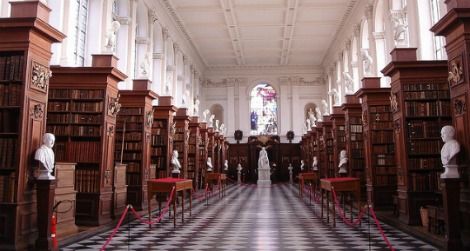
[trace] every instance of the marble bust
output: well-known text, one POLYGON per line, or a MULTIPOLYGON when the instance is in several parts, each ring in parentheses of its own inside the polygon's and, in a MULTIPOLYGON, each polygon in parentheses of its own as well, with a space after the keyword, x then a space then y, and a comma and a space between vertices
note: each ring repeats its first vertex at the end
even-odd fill
POLYGON ((211 157, 208 157, 207 160, 206 164, 207 166, 207 170, 208 172, 212 172, 213 171, 213 167, 211 157))
POLYGON ((178 159, 178 152, 177 150, 173 150, 171 162, 171 164, 173 168, 172 173, 179 174, 180 172, 181 165, 178 159))
POLYGON ((444 143, 444 144, 441 150, 441 159, 443 166, 445 169, 444 173, 441 174, 440 178, 459 178, 458 168, 457 161, 457 155, 460 151, 460 145, 454 138, 455 134, 455 130, 453 126, 448 125, 441 128, 441 137, 444 143))
POLYGON ((314 171, 318 171, 318 161, 317 156, 314 156, 313 159, 312 166, 312 170, 314 171))
POLYGON ((224 163, 224 171, 228 171, 229 165, 228 164, 228 160, 225 160, 224 163))
POLYGON ((338 173, 341 174, 346 174, 347 172, 347 163, 348 161, 347 154, 346 150, 342 150, 340 151, 339 162, 339 166, 338 164, 339 169, 338 173))
POLYGON ((55 160, 55 156, 52 148, 55 142, 55 136, 50 133, 45 133, 43 136, 43 144, 36 150, 34 158, 38 161, 40 166, 38 179, 43 180, 53 180, 56 178, 52 174, 54 168, 55 160))
POLYGON ((207 122, 208 117, 210 113, 210 112, 207 108, 205 111, 204 109, 202 116, 203 114, 203 122, 207 122))
POLYGON ((300 169, 302 172, 304 170, 304 166, 305 166, 304 160, 301 160, 300 169))
POLYGON ((113 21, 111 24, 111 29, 107 34, 105 44, 105 52, 114 52, 116 45, 116 34, 119 29, 120 29, 120 25, 119 21, 113 21))

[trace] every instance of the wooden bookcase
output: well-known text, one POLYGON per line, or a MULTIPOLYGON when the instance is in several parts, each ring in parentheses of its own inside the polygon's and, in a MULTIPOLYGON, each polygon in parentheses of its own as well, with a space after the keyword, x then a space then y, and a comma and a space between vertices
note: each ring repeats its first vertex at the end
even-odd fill
MULTIPOLYGON (((213 172, 215 172, 217 171, 214 158, 215 148, 215 137, 214 128, 212 127, 208 127, 207 130, 208 137, 207 140, 207 158, 211 157, 213 168, 213 172)), ((206 165, 206 169, 207 171, 207 167, 206 165)))
POLYGON ((309 134, 308 132, 303 135, 302 134, 301 140, 299 143, 301 150, 301 160, 303 160, 306 166, 309 161, 309 160, 311 157, 310 139, 309 134))
POLYGON ((380 78, 371 78, 362 79, 363 87, 355 95, 362 100, 362 112, 363 134, 364 150, 366 173, 367 198, 369 203, 373 203, 374 209, 391 209, 393 205, 393 197, 396 193, 397 185, 397 177, 395 161, 395 147, 393 135, 394 133, 393 129, 392 116, 390 108, 390 88, 380 88, 380 78))
POLYGON ((361 188, 365 189, 361 193, 365 199, 366 195, 365 186, 366 182, 365 175, 364 147, 363 136, 362 111, 362 105, 359 103, 359 99, 354 95, 346 95, 346 102, 342 106, 345 115, 345 119, 346 147, 348 159, 348 165, 350 176, 360 178, 361 182, 361 188))
MULTIPOLYGON (((345 121, 345 117, 344 112, 341 107, 333 107, 333 112, 331 115, 332 126, 333 136, 333 143, 334 147, 333 148, 334 152, 333 157, 334 162, 333 167, 335 177, 339 176, 339 158, 341 150, 346 150, 346 140, 345 121)), ((351 176, 351 169, 348 161, 347 167, 347 171, 346 176, 351 176)))
POLYGON ((52 66, 51 69, 54 73, 50 81, 50 90, 49 94, 47 130, 56 135, 56 161, 77 162, 76 169, 75 182, 77 194, 76 221, 77 225, 99 225, 107 223, 111 220, 111 213, 113 209, 113 187, 116 122, 116 116, 120 109, 117 83, 128 77, 116 69, 117 59, 114 55, 93 55, 92 67, 66 67, 52 66))
POLYGON ((200 132, 200 139, 198 147, 199 157, 198 156, 199 168, 198 176, 199 178, 198 182, 199 186, 199 189, 203 189, 205 184, 204 184, 206 169, 207 171, 207 167, 206 163, 208 154, 208 132, 207 123, 205 122, 201 122, 200 124, 199 122, 200 132))
POLYGON ((317 165, 318 169, 320 165, 319 158, 319 151, 317 137, 317 131, 315 128, 317 127, 312 127, 311 131, 308 133, 308 137, 310 142, 310 149, 311 153, 310 156, 309 167, 308 169, 313 171, 313 159, 316 155, 317 159, 317 165))
MULTIPOLYGON (((188 178, 188 144, 190 136, 189 125, 189 117, 187 114, 187 108, 178 108, 174 120, 176 127, 175 133, 173 137, 173 150, 178 150, 178 158, 181 165, 181 169, 180 178, 188 178)), ((171 164, 169 169, 172 170, 171 164)))
POLYGON ((36 196, 32 169, 40 166, 33 159, 35 151, 42 143, 42 138, 45 131, 47 98, 49 81, 50 76, 49 63, 51 55, 51 44, 62 41, 64 35, 48 24, 50 8, 39 2, 11 2, 11 18, 0 18, 0 153, 0 249, 4 250, 15 249, 33 249, 37 234, 37 215, 48 211, 36 212, 36 196))
POLYGON ((250 162, 249 161, 249 152, 248 145, 245 143, 234 143, 229 145, 228 151, 228 155, 229 165, 235 167, 235 176, 237 173, 236 168, 240 163, 243 169, 241 178, 243 183, 246 179, 246 176, 249 169, 250 162))
POLYGON ((331 119, 331 115, 327 116, 323 116, 322 128, 323 132, 323 141, 324 147, 323 156, 323 164, 325 172, 324 171, 325 177, 335 177, 335 173, 336 169, 334 165, 334 143, 333 130, 332 126, 333 126, 331 119))
MULTIPOLYGON (((446 36, 446 49, 448 61, 448 71, 450 76, 449 81, 451 103, 453 108, 451 112, 452 119, 456 132, 455 139, 457 139, 461 145, 461 151, 459 155, 458 164, 462 166, 461 170, 460 187, 460 198, 453 196, 454 199, 460 201, 460 215, 447 214, 446 217, 450 225, 448 229, 450 233, 454 234, 448 239, 453 241, 455 234, 460 235, 463 241, 465 250, 470 249, 470 173, 469 169, 470 143, 470 115, 467 103, 470 99, 470 71, 469 67, 470 59, 470 21, 468 17, 470 14, 470 8, 469 1, 465 0, 448 0, 446 2, 448 13, 431 29, 437 36, 446 36)), ((452 201, 446 195, 445 201, 452 201)))
MULTIPOLYGON (((317 156, 319 168, 319 177, 322 178, 326 178, 327 176, 327 170, 325 150, 325 143, 323 135, 323 122, 316 122, 316 127, 312 127, 312 130, 316 129, 315 130, 315 140, 317 148, 317 151, 315 151, 316 156, 317 156)), ((323 116, 324 119, 328 116, 323 116)))
POLYGON ((214 135, 213 154, 213 158, 212 158, 214 166, 214 172, 220 173, 221 172, 220 153, 220 136, 218 131, 214 131, 214 135))
POLYGON ((176 128, 173 119, 177 109, 173 104, 172 96, 160 96, 158 100, 158 105, 154 107, 154 119, 151 132, 151 163, 155 165, 156 178, 170 177, 170 163, 171 153, 173 149, 173 138, 176 128))
POLYGON ((188 145, 188 153, 187 178, 192 179, 193 181, 193 187, 197 190, 200 186, 200 178, 199 178, 201 162, 201 152, 199 148, 201 144, 201 123, 199 123, 197 115, 190 118, 189 127, 190 135, 188 145))
MULTIPOLYGON (((273 182, 289 182, 289 172, 288 167, 290 162, 295 167, 294 163, 298 163, 301 158, 302 160, 301 153, 302 155, 300 144, 292 143, 280 143, 280 163, 276 163, 277 167, 273 171, 273 182)), ((306 164, 304 171, 307 171, 308 167, 306 164)))
POLYGON ((441 195, 439 187, 440 174, 444 171, 441 164, 440 152, 443 144, 440 132, 443 126, 452 124, 448 79, 447 61, 417 61, 416 48, 396 48, 391 52, 392 60, 382 71, 386 76, 391 77, 391 103, 395 132, 396 149, 395 153, 397 164, 398 207, 400 220, 406 223, 415 225, 420 224, 420 207, 428 205, 441 205, 441 195))
POLYGON ((150 90, 150 81, 146 80, 133 80, 133 90, 119 90, 121 109, 117 117, 116 134, 115 160, 127 164, 126 176, 127 192, 127 204, 131 204, 138 210, 144 210, 147 206, 147 181, 150 177, 150 168, 151 136, 154 112, 153 113, 152 101, 158 97, 157 94, 150 90))

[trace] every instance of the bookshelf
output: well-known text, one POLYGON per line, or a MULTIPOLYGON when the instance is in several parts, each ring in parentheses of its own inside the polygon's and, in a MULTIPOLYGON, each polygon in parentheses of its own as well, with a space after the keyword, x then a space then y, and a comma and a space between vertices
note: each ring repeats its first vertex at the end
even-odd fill
MULTIPOLYGON (((458 199, 454 198, 460 202, 460 214, 446 213, 447 220, 449 226, 446 232, 449 233, 448 240, 457 243, 455 235, 461 236, 462 242, 466 244, 463 248, 470 249, 470 199, 470 174, 468 167, 470 152, 470 118, 467 106, 467 101, 470 100, 470 84, 468 62, 470 62, 470 57, 468 53, 470 49, 470 39, 469 32, 470 22, 467 17, 470 13, 467 0, 453 0, 446 2, 448 12, 430 30, 438 36, 445 36, 446 40, 446 52, 448 60, 448 72, 452 72, 453 74, 449 81, 449 88, 451 103, 453 107, 451 114, 456 133, 455 137, 461 145, 461 150, 458 163, 466 166, 463 170, 460 185, 460 195, 458 199)), ((451 201, 446 192, 443 197, 444 201, 451 201)), ((453 249, 450 245, 448 249, 453 249)))
POLYGON ((117 117, 116 134, 115 161, 127 164, 126 176, 127 192, 127 204, 131 204, 138 210, 144 210, 147 206, 147 181, 150 177, 150 168, 151 136, 153 121, 153 113, 152 101, 158 97, 157 94, 150 90, 150 81, 146 80, 133 80, 133 90, 119 90, 121 109, 117 117))
POLYGON ((337 168, 335 168, 334 163, 334 141, 332 124, 331 115, 327 116, 323 116, 322 128, 323 132, 323 140, 324 148, 323 155, 324 173, 326 177, 335 177, 336 171, 337 168))
MULTIPOLYGON (((325 143, 323 135, 323 122, 317 122, 315 127, 312 128, 313 131, 315 128, 315 136, 316 134, 315 140, 317 148, 317 152, 316 150, 315 153, 318 159, 319 167, 319 177, 322 178, 326 178, 327 176, 326 161, 325 163, 326 158, 325 153, 325 143)), ((328 116, 323 116, 324 119, 328 116)))
MULTIPOLYGON (((181 171, 180 178, 188 178, 188 144, 190 136, 189 125, 189 117, 187 114, 187 108, 178 108, 175 116, 174 120, 176 127, 175 133, 173 137, 173 150, 178 150, 178 158, 181 165, 181 171)), ((169 168, 172 169, 172 167, 169 168)), ((191 174, 194 175, 194 173, 191 174)))
MULTIPOLYGON (((249 168, 249 149, 247 144, 245 143, 241 143, 237 142, 237 143, 230 144, 228 150, 228 155, 229 165, 232 166, 237 167, 240 163, 243 169, 241 174, 241 178, 242 182, 245 182, 246 180, 249 168)), ((236 170, 235 168, 235 172, 237 172, 236 170)))
POLYGON ((320 165, 318 161, 319 159, 318 154, 319 156, 317 141, 317 131, 315 128, 317 127, 312 127, 311 131, 309 132, 307 136, 308 136, 310 143, 310 153, 311 151, 309 165, 308 169, 313 171, 313 159, 316 155, 317 157, 317 168, 320 165))
POLYGON ((117 64, 117 58, 112 55, 93 55, 92 67, 68 67, 52 66, 51 69, 54 73, 50 83, 48 110, 47 130, 56 135, 56 161, 76 162, 75 188, 77 192, 76 225, 99 225, 107 223, 111 220, 111 215, 113 199, 113 185, 116 120, 116 116, 120 109, 120 97, 118 96, 117 83, 124 80, 127 76, 115 68, 117 64))
POLYGON ((214 172, 220 173, 221 172, 220 153, 220 134, 219 132, 214 130, 214 136, 213 152, 213 156, 214 172))
POLYGON ((171 176, 170 173, 170 163, 171 153, 173 149, 173 135, 176 128, 173 119, 177 109, 173 104, 173 100, 171 96, 160 96, 158 99, 158 106, 154 106, 154 119, 151 132, 151 163, 155 165, 156 178, 162 178, 171 176))
MULTIPOLYGON (((208 136, 207 139, 207 158, 209 158, 210 157, 212 161, 213 167, 214 172, 217 172, 215 163, 214 159, 215 147, 215 135, 214 128, 212 127, 208 127, 207 132, 208 136)), ((207 166, 206 169, 207 171, 207 166)))
POLYGON ((342 106, 345 116, 346 149, 348 156, 348 161, 350 173, 350 176, 360 178, 361 186, 361 190, 362 188, 361 194, 365 200, 366 195, 365 186, 366 182, 365 175, 364 147, 363 136, 362 111, 362 106, 359 102, 359 99, 354 95, 346 95, 346 102, 342 106))
POLYGON ((205 154, 198 148, 202 145, 201 132, 201 122, 200 124, 197 116, 191 116, 190 119, 189 126, 190 136, 188 144, 188 163, 187 168, 188 178, 193 180, 193 187, 197 190, 200 186, 200 179, 199 177, 200 171, 199 169, 205 167, 200 165, 204 163, 201 160, 201 154, 205 154))
POLYGON ((301 150, 301 160, 303 160, 307 168, 309 161, 310 157, 311 158, 310 139, 308 132, 303 135, 302 134, 301 140, 299 143, 301 150))
POLYGON ((397 172, 395 162, 395 147, 393 135, 393 128, 392 117, 389 98, 390 94, 390 88, 380 88, 380 78, 374 78, 370 77, 362 80, 363 87, 355 93, 357 97, 362 100, 362 113, 363 135, 365 163, 367 198, 369 203, 373 203, 374 209, 392 209, 393 196, 396 194, 397 184, 397 172))
POLYGON ((441 163, 440 152, 443 144, 440 133, 443 126, 452 124, 447 65, 447 61, 417 61, 415 48, 398 48, 391 51, 392 61, 381 71, 387 76, 391 77, 391 102, 397 147, 395 154, 397 162, 399 213, 400 221, 414 225, 420 224, 420 207, 428 205, 441 205, 442 196, 439 188, 440 174, 444 171, 441 163))
POLYGON ((31 169, 38 167, 38 163, 32 159, 36 150, 42 143, 42 137, 45 132, 47 96, 50 72, 49 65, 51 53, 51 44, 62 41, 64 35, 48 24, 48 20, 50 9, 41 2, 11 2, 11 18, 0 18, 0 72, 0 214, 0 247, 6 249, 34 249, 34 244, 38 233, 37 224, 37 214, 47 215, 47 209, 36 212, 36 194, 31 169))
POLYGON ((205 174, 207 169, 206 163, 208 154, 208 132, 207 123, 205 122, 201 122, 200 124, 199 122, 200 132, 200 141, 198 147, 199 156, 198 160, 199 164, 199 171, 198 175, 199 179, 199 189, 203 189, 204 187, 205 174))
MULTIPOLYGON (((339 167, 338 169, 340 152, 341 151, 346 149, 346 140, 345 121, 345 117, 344 112, 341 107, 335 106, 331 115, 332 126, 333 136, 333 155, 334 165, 333 163, 334 176, 339 176, 339 167)), ((348 161, 347 167, 347 171, 346 176, 351 176, 351 169, 348 161)))

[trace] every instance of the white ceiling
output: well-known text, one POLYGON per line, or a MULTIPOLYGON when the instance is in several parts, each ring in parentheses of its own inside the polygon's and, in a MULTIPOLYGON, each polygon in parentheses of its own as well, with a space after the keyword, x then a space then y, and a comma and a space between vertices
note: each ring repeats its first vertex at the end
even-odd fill
POLYGON ((334 39, 337 32, 355 4, 356 0, 163 0, 170 13, 176 20, 183 32, 187 34, 208 68, 230 66, 277 66, 308 65, 316 66, 320 65, 334 39))

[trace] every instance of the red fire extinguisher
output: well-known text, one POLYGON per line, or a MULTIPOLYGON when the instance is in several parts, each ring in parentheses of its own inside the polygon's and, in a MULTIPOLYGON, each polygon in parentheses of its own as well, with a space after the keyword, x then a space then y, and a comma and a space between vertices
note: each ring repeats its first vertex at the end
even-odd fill
POLYGON ((54 213, 52 214, 51 225, 51 237, 54 249, 56 250, 58 247, 58 243, 56 233, 56 227, 57 223, 56 214, 54 213))

